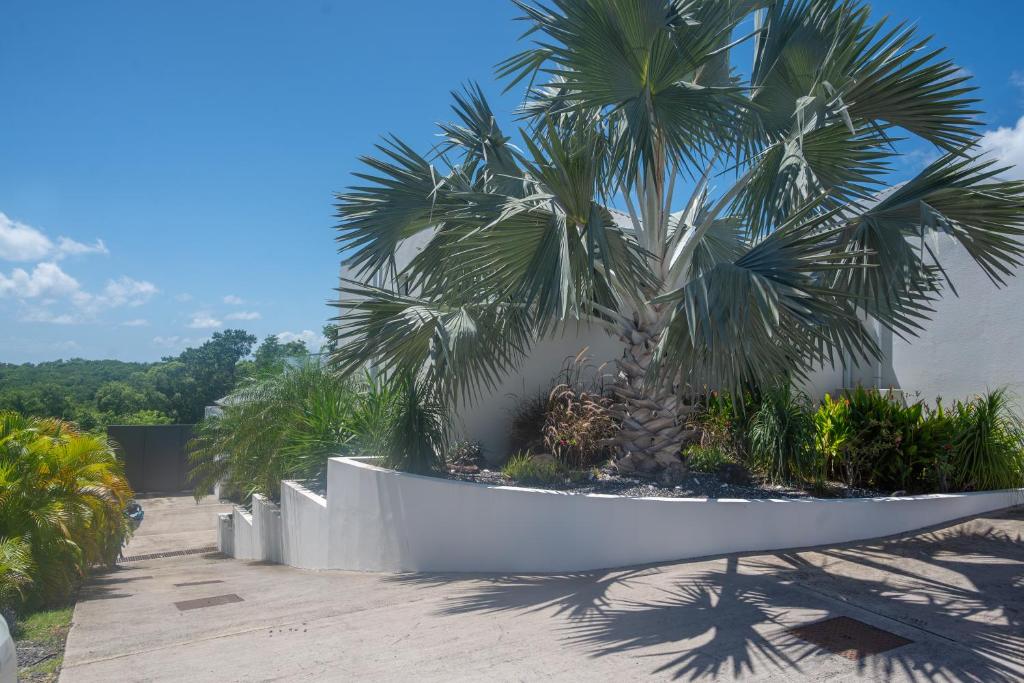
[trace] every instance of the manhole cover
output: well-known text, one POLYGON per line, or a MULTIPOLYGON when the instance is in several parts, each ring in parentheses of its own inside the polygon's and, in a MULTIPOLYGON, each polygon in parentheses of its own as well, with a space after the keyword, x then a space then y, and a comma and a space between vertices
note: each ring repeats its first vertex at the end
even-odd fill
POLYGON ((849 617, 842 616, 790 629, 790 633, 804 640, 848 659, 857 660, 867 656, 884 652, 912 643, 913 641, 849 617))
POLYGON ((236 594, 226 594, 222 595, 176 602, 173 604, 181 611, 196 609, 244 601, 241 597, 236 594))
POLYGON ((196 581, 180 583, 172 584, 176 587, 181 587, 196 586, 223 583, 223 580, 204 580, 202 581, 196 581))

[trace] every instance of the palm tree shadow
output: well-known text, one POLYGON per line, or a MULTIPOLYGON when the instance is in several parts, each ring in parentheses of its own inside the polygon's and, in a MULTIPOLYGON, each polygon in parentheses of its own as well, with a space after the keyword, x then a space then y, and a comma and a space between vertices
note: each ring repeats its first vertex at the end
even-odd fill
POLYGON ((538 576, 399 575, 389 580, 445 590, 442 615, 474 613, 509 614, 543 613, 561 620, 562 641, 594 657, 628 654, 657 661, 650 673, 685 680, 716 677, 749 678, 774 673, 803 674, 808 656, 827 656, 824 650, 791 634, 789 628, 843 614, 918 642, 856 660, 856 671, 882 681, 899 673, 911 680, 985 681, 1024 680, 1024 552, 1019 532, 989 527, 983 519, 972 523, 930 533, 815 552, 793 552, 745 557, 727 556, 709 567, 708 563, 538 576))
POLYGON ((656 568, 644 568, 551 575, 519 575, 487 576, 402 574, 389 577, 388 581, 425 586, 443 587, 448 590, 455 589, 441 612, 446 615, 471 613, 538 612, 553 609, 553 616, 562 616, 575 620, 606 611, 611 605, 608 593, 613 587, 628 588, 639 578, 656 573, 656 568))
POLYGON ((625 601, 610 610, 570 625, 567 629, 567 640, 587 647, 594 657, 656 648, 668 644, 683 645, 675 650, 645 656, 668 659, 651 672, 657 674, 671 674, 673 678, 694 680, 705 677, 717 678, 726 675, 741 678, 757 675, 760 662, 799 673, 801 660, 814 650, 784 634, 785 628, 779 621, 785 612, 796 607, 815 609, 821 607, 810 599, 794 605, 776 606, 759 578, 739 573, 739 558, 729 557, 724 571, 709 571, 662 591, 663 597, 655 601, 625 601))

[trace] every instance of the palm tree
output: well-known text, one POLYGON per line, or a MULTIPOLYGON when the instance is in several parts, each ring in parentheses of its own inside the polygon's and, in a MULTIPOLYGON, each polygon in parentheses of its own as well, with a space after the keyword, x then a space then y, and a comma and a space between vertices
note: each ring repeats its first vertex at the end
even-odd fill
POLYGON ((129 528, 123 512, 133 494, 112 445, 105 437, 80 432, 75 425, 61 420, 25 417, 11 412, 0 412, 0 567, 5 567, 0 579, 0 607, 5 609, 25 598, 44 603, 57 602, 67 597, 90 568, 98 564, 110 565, 116 560, 129 528))
POLYGON ((478 86, 454 94, 456 122, 440 125, 442 142, 425 155, 391 137, 366 162, 358 185, 337 196, 341 249, 360 278, 379 273, 378 286, 344 282, 336 361, 350 370, 370 361, 387 372, 418 373, 452 400, 478 395, 527 356, 534 341, 570 325, 597 324, 622 340, 616 385, 620 465, 647 472, 677 459, 684 430, 680 416, 683 399, 708 387, 732 390, 800 379, 824 364, 869 362, 881 353, 866 322, 873 320, 905 337, 919 332, 941 291, 951 286, 929 246, 929 236, 943 233, 958 241, 997 286, 1021 263, 1024 184, 997 179, 1002 170, 976 156, 979 124, 968 76, 907 25, 873 20, 868 7, 853 0, 517 0, 531 44, 498 66, 499 76, 526 88, 518 146, 502 131, 478 86), (936 147, 940 157, 902 185, 886 187, 885 180, 900 155, 897 136, 916 138, 936 147), (422 251, 400 269, 395 266, 395 248, 422 233, 430 237, 422 251), (737 71, 730 59, 740 49, 754 52, 749 72, 737 71))

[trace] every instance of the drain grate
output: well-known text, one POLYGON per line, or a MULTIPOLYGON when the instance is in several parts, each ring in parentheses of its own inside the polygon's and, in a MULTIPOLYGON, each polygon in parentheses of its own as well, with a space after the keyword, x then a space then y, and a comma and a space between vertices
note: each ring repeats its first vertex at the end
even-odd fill
POLYGON ((790 633, 806 641, 814 644, 826 650, 851 660, 858 660, 868 656, 888 651, 912 643, 913 641, 849 617, 842 616, 790 629, 790 633))
POLYGON ((148 560, 184 556, 214 552, 219 549, 215 546, 204 546, 206 547, 184 549, 139 555, 123 556, 119 561, 126 563, 148 560))
POLYGON ((181 587, 196 586, 214 584, 223 583, 223 580, 204 580, 200 581, 196 581, 172 584, 176 587, 181 587))
POLYGON ((191 610, 232 603, 243 602, 242 598, 236 594, 225 594, 221 595, 177 602, 173 604, 181 611, 191 610))

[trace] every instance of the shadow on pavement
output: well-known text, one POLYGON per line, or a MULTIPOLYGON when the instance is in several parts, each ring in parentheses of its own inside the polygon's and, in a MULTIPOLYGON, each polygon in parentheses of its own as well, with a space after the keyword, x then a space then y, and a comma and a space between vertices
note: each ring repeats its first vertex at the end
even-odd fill
POLYGON ((802 611, 801 624, 844 613, 915 640, 928 640, 929 647, 909 645, 857 660, 858 672, 882 679, 899 673, 911 679, 992 681, 1024 679, 1024 549, 1019 521, 1024 518, 1023 508, 921 535, 829 550, 725 557, 720 560, 635 569, 534 576, 399 575, 388 580, 408 584, 446 587, 449 593, 441 614, 545 612, 565 620, 563 644, 584 649, 592 657, 628 652, 655 661, 651 673, 687 680, 716 676, 751 677, 780 669, 800 674, 803 660, 823 650, 790 634, 788 628, 797 625, 787 612, 802 611))

